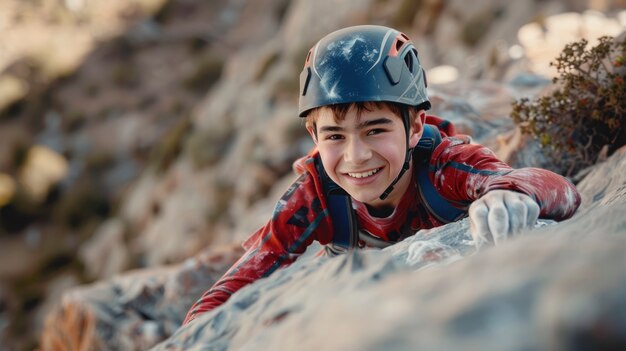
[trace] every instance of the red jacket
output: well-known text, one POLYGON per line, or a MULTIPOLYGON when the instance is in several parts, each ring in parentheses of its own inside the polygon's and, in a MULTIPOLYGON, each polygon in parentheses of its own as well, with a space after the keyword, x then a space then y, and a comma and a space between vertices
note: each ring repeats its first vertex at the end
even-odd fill
MULTIPOLYGON (((328 213, 320 179, 313 160, 320 155, 316 151, 297 161, 294 167, 300 175, 278 202, 270 221, 246 240, 243 245, 247 251, 192 307, 185 318, 184 325, 200 314, 211 310, 222 304, 236 291, 260 278, 268 276, 278 269, 290 265, 315 240, 324 245, 332 242, 333 228, 328 213)), ((430 178, 440 194, 451 202, 468 205, 489 191, 496 189, 514 190, 529 195, 538 203, 541 209, 540 217, 561 220, 571 217, 580 204, 580 196, 574 186, 564 178, 547 170, 535 168, 514 169, 496 158, 492 151, 478 144, 471 144, 468 137, 462 136, 447 137, 456 133, 452 124, 429 115, 426 123, 436 125, 444 138, 432 155, 430 162, 430 178)), ((439 221, 427 211, 416 191, 416 181, 413 181, 394 212, 388 218, 371 217, 364 204, 354 200, 359 228, 385 240, 395 242, 422 229, 432 228, 445 224, 439 221)))

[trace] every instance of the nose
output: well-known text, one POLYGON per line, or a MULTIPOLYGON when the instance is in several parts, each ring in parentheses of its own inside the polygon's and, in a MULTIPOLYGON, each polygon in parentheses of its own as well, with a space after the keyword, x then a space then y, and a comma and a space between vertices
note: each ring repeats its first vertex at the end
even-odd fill
POLYGON ((370 147, 358 137, 354 137, 349 139, 344 153, 344 161, 354 164, 362 164, 369 160, 372 156, 372 153, 370 147))

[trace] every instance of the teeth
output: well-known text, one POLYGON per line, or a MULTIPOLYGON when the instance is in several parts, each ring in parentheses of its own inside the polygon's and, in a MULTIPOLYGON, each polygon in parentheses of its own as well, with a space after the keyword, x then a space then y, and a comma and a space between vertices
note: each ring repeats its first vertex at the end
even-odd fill
POLYGON ((380 169, 369 170, 371 171, 360 173, 348 173, 349 176, 355 178, 362 178, 371 176, 376 173, 381 169, 379 168, 380 169))

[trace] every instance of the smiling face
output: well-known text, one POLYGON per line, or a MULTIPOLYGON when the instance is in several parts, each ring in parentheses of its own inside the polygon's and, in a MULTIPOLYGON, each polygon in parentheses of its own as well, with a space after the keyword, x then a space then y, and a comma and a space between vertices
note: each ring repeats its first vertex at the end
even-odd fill
MULTIPOLYGON (((336 120, 332 110, 326 106, 318 109, 315 123, 306 126, 315 141, 324 167, 330 178, 347 192, 352 198, 376 208, 387 206, 395 207, 408 187, 412 172, 406 172, 394 188, 393 192, 384 200, 378 199, 398 175, 404 163, 406 152, 406 136, 401 117, 385 106, 381 108, 371 108, 362 110, 360 116, 356 108, 351 107, 343 120, 336 120)), ((422 127, 419 117, 413 120, 409 141, 410 147, 414 147, 421 137, 422 127)))

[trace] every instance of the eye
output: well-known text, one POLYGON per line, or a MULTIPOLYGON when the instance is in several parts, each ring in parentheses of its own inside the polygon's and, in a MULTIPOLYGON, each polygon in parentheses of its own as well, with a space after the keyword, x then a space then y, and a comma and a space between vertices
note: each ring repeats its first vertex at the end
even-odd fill
POLYGON ((368 136, 373 135, 379 134, 385 132, 385 130, 384 129, 376 128, 378 129, 373 129, 368 131, 367 134, 368 136))
POLYGON ((325 137, 326 140, 338 140, 343 139, 343 136, 339 134, 332 134, 325 137))

